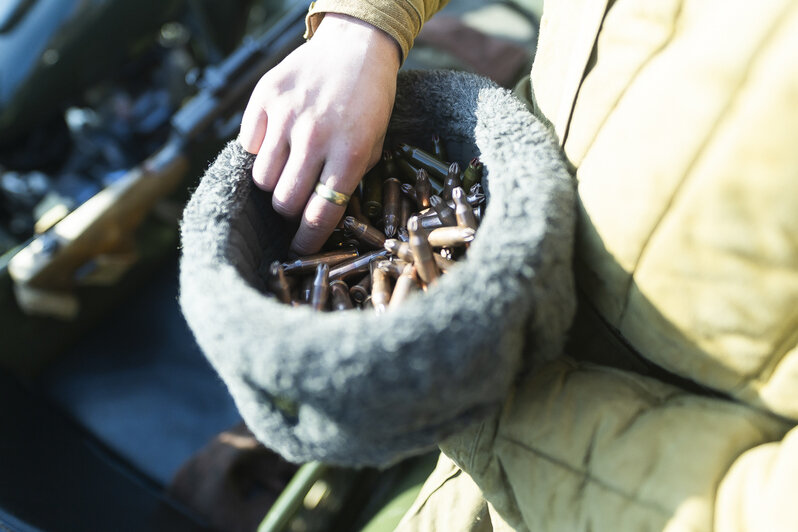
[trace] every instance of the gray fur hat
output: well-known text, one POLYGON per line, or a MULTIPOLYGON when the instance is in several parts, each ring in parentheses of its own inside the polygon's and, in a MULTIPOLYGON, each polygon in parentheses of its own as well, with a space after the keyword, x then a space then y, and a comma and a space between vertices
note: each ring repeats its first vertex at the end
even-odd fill
POLYGON ((220 154, 202 180, 185 210, 182 225, 181 306, 197 341, 230 390, 246 423, 263 443, 295 462, 316 460, 345 465, 385 465, 434 446, 436 442, 499 408, 517 373, 559 353, 575 307, 571 263, 575 200, 574 184, 551 133, 507 91, 482 78, 461 72, 410 72, 400 76, 389 137, 423 146, 434 131, 442 136, 453 160, 465 161, 478 154, 487 169, 488 206, 476 238, 462 261, 426 292, 409 299, 399 310, 379 316, 367 311, 324 313, 284 305, 265 293, 262 271, 274 259, 285 259, 294 228, 272 210, 269 196, 252 185, 251 169, 254 158, 233 141, 220 154))

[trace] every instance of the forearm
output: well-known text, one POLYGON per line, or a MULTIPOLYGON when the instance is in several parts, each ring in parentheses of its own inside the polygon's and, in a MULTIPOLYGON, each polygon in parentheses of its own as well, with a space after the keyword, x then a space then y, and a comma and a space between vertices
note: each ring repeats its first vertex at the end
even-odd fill
POLYGON ((307 21, 307 32, 306 37, 311 38, 326 13, 338 13, 348 15, 364 21, 384 31, 396 40, 402 52, 401 61, 405 59, 424 23, 448 3, 448 0, 317 0, 311 7, 307 21))

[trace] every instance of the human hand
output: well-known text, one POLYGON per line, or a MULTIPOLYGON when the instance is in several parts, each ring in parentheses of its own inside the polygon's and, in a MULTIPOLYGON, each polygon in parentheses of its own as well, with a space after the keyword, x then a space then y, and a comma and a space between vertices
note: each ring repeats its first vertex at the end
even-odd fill
POLYGON ((242 120, 239 141, 247 152, 258 154, 252 171, 256 186, 273 193, 272 203, 277 212, 287 217, 303 217, 290 248, 301 255, 318 251, 340 219, 346 209, 313 193, 318 181, 335 191, 349 195, 353 193, 365 172, 379 160, 396 90, 396 77, 400 64, 400 48, 392 37, 371 25, 345 15, 327 13, 313 37, 262 77, 252 94, 242 120))

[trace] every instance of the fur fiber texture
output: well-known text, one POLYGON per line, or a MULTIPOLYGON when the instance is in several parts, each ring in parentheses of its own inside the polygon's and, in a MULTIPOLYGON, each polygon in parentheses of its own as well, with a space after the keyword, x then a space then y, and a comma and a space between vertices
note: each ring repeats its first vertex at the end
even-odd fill
POLYGON ((466 258, 427 291, 408 300, 400 310, 379 316, 367 311, 325 313, 284 305, 264 292, 263 272, 271 261, 285 258, 294 228, 272 210, 269 196, 252 185, 251 169, 254 159, 233 140, 206 173, 185 210, 182 226, 181 301, 183 312, 202 349, 228 387, 248 426, 263 443, 295 463, 313 460, 351 466, 391 464, 407 456, 432 448, 437 442, 500 408, 517 374, 559 354, 575 308, 571 261, 575 215, 575 187, 553 135, 507 91, 484 79, 463 72, 406 72, 400 78, 388 137, 424 147, 434 131, 447 143, 451 159, 463 162, 478 154, 487 169, 488 208, 466 258))

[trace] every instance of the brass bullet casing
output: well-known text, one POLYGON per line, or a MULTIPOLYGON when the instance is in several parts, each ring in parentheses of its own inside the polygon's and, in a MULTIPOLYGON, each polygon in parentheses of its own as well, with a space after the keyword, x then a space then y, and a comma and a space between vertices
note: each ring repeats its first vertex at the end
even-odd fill
POLYGON ((486 196, 482 187, 481 183, 476 183, 470 190, 467 196, 468 203, 474 207, 482 205, 486 202, 486 196))
POLYGON ((417 216, 412 216, 408 222, 409 239, 408 243, 413 256, 415 266, 419 276, 425 284, 429 284, 435 281, 439 275, 439 271, 434 259, 433 249, 428 242, 426 232, 421 226, 417 216))
POLYGON ((377 266, 372 268, 371 274, 372 280, 371 302, 377 314, 381 314, 385 312, 391 297, 392 288, 391 285, 391 276, 387 269, 377 266))
POLYGON ((381 231, 370 225, 358 221, 353 217, 346 217, 344 221, 344 227, 352 233, 354 237, 363 243, 376 248, 382 248, 386 237, 381 231))
MULTIPOLYGON (((437 228, 446 226, 441 220, 437 213, 432 208, 426 211, 418 214, 422 228, 428 231, 437 228)), ((481 219, 481 209, 471 210, 473 212, 478 224, 481 219)), ((453 202, 447 202, 447 205, 451 208, 455 208, 456 204, 453 202)), ((455 216, 456 218, 456 211, 455 216)))
POLYGON ((329 278, 330 266, 324 263, 322 263, 317 266, 315 275, 313 279, 310 301, 312 307, 316 310, 325 310, 329 295, 329 278))
POLYGON ((349 288, 349 294, 353 301, 358 304, 362 304, 366 297, 370 296, 371 290, 371 284, 372 280, 369 272, 356 284, 349 288))
POLYGON ((370 262, 387 256, 389 251, 382 249, 369 252, 360 256, 341 263, 330 269, 329 276, 330 280, 342 279, 343 280, 352 276, 369 271, 369 266, 370 262))
POLYGON ((465 194, 462 188, 458 187, 452 191, 452 197, 455 204, 455 213, 458 225, 462 227, 469 227, 476 230, 478 225, 477 220, 472 207, 466 202, 465 194))
POLYGON ((385 178, 392 178, 401 179, 401 173, 398 168, 393 153, 389 150, 384 150, 382 156, 382 160, 385 178))
POLYGON ((376 267, 381 268, 387 271, 392 278, 398 278, 401 274, 404 268, 409 262, 396 258, 396 259, 380 260, 372 263, 376 267))
POLYGON ((435 211, 431 209, 431 211, 418 215, 420 225, 424 230, 428 231, 445 226, 443 222, 435 211))
POLYGON ((399 173, 395 177, 399 178, 404 183, 414 184, 416 175, 419 168, 413 166, 410 162, 403 158, 401 153, 397 151, 392 158, 394 165, 397 169, 399 173))
POLYGON ((383 218, 384 234, 389 238, 394 236, 400 224, 400 216, 402 195, 400 190, 401 184, 398 179, 391 177, 386 179, 383 185, 383 205, 384 211, 383 218))
POLYGON ((397 230, 397 237, 401 240, 406 242, 409 237, 406 225, 413 211, 413 207, 414 203, 406 196, 402 195, 401 200, 401 204, 399 226, 397 230))
POLYGON ((453 208, 439 196, 434 195, 430 197, 430 204, 433 209, 444 226, 453 226, 457 225, 457 220, 453 208))
POLYGON ((432 154, 420 148, 411 146, 404 143, 399 143, 398 149, 402 157, 415 167, 425 169, 429 174, 431 180, 437 182, 441 187, 447 176, 449 164, 437 158, 432 154))
MULTIPOLYGON (((400 189, 406 199, 410 200, 415 207, 421 209, 420 204, 416 190, 414 185, 407 183, 403 183, 400 187, 400 189)), ((412 205, 411 208, 412 211, 412 205)))
POLYGON ((404 268, 401 275, 397 279, 388 306, 389 310, 394 309, 399 306, 415 292, 417 292, 420 288, 417 277, 415 265, 407 264, 404 268))
POLYGON ((470 190, 476 183, 480 182, 483 176, 484 165, 480 161, 478 157, 474 157, 469 163, 469 164, 463 173, 462 188, 465 190, 470 190))
POLYGON ((386 250, 390 252, 394 256, 411 264, 414 260, 414 257, 407 242, 402 242, 396 239, 387 239, 384 245, 386 250))
POLYGON ((300 289, 299 298, 299 302, 307 304, 310 303, 313 289, 314 276, 308 276, 302 279, 300 289))
POLYGON ((267 287, 277 298, 281 302, 285 304, 291 304, 291 289, 280 261, 273 261, 270 265, 267 277, 267 287))
POLYGON ((382 205, 384 175, 382 170, 382 166, 379 164, 367 172, 362 181, 363 185, 363 192, 362 211, 370 221, 377 220, 381 217, 383 210, 383 203, 382 205))
POLYGON ((326 264, 330 267, 349 259, 359 256, 358 250, 353 247, 348 247, 337 250, 301 257, 294 260, 282 263, 283 272, 292 274, 313 272, 319 264, 326 264))
POLYGON ((438 159, 445 162, 449 160, 448 155, 446 148, 438 134, 432 134, 432 148, 433 146, 432 154, 438 159))
POLYGON ((340 311, 352 309, 354 306, 350 294, 348 285, 343 280, 335 280, 329 283, 331 306, 333 311, 340 311))
POLYGON ((417 172, 415 186, 414 186, 418 203, 420 208, 425 209, 430 207, 430 198, 432 191, 430 180, 427 171, 422 168, 417 172))
POLYGON ((448 226, 435 229, 429 232, 428 238, 429 244, 433 247, 462 247, 473 241, 476 231, 470 227, 452 226, 448 226))
POLYGON ((453 162, 449 167, 441 195, 442 198, 447 201, 451 199, 451 191, 456 187, 462 187, 460 166, 457 162, 453 162))

